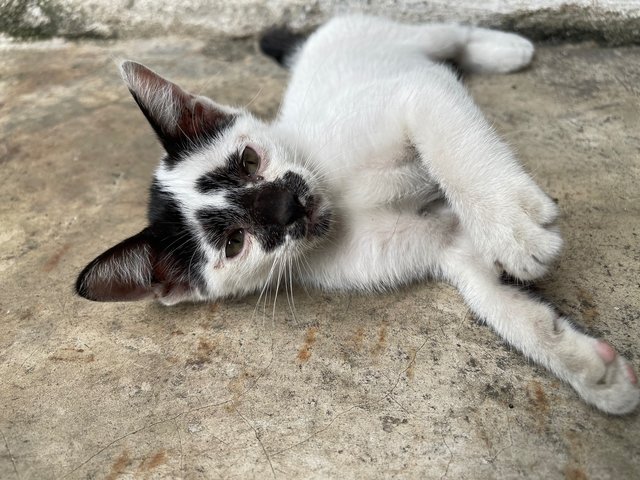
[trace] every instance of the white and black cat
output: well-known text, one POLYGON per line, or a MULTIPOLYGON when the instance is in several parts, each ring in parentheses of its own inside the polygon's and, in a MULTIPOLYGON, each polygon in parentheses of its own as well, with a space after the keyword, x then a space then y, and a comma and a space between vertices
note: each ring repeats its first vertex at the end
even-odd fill
POLYGON ((207 98, 192 95, 138 63, 125 61, 120 70, 133 96, 167 151, 156 171, 150 191, 148 227, 98 256, 81 273, 75 286, 79 295, 92 300, 115 301, 154 298, 167 305, 188 300, 209 300, 259 291, 279 279, 282 268, 290 270, 298 283, 329 290, 376 291, 431 277, 455 284, 474 314, 488 323, 503 339, 574 387, 583 400, 610 414, 630 413, 640 401, 634 369, 609 344, 579 332, 552 307, 499 280, 502 270, 519 279, 531 280, 542 276, 561 249, 562 241, 555 223, 558 209, 519 164, 511 151, 497 136, 452 71, 438 62, 452 58, 466 71, 509 72, 528 65, 535 49, 528 40, 513 34, 456 25, 402 25, 375 18, 356 16, 334 19, 314 33, 287 60, 293 76, 276 120, 266 124, 245 111, 220 105, 207 98))

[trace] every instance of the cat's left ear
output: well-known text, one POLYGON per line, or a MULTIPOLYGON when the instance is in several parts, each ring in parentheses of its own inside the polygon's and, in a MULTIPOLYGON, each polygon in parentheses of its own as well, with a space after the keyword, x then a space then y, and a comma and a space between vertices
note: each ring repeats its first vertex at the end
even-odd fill
POLYGON ((105 302, 112 301, 135 301, 153 297, 167 306, 192 298, 192 291, 188 281, 180 273, 170 255, 165 253, 157 245, 157 241, 150 228, 146 228, 139 233, 123 241, 101 254, 86 266, 77 278, 75 288, 77 294, 89 300, 105 302))
POLYGON ((121 74, 136 102, 155 131, 168 154, 176 156, 200 145, 205 141, 215 137, 233 122, 236 112, 229 108, 217 104, 206 97, 193 95, 144 66, 133 61, 124 61, 120 66, 121 74))

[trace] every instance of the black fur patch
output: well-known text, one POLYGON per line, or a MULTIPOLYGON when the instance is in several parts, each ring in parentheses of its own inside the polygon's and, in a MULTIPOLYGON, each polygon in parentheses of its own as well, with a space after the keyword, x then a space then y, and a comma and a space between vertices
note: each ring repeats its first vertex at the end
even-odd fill
POLYGON ((157 281, 153 267, 146 270, 138 270, 141 275, 133 277, 127 272, 138 265, 151 266, 155 255, 146 248, 152 244, 153 238, 148 228, 135 235, 128 238, 107 250, 90 262, 81 272, 76 280, 75 291, 79 296, 94 301, 123 301, 136 300, 147 297, 152 284, 157 281), (111 275, 100 275, 100 271, 103 265, 107 265, 112 271, 111 275), (141 264, 135 263, 138 258, 141 264), (114 268, 115 264, 121 268, 114 268))
POLYGON ((248 216, 243 216, 238 212, 231 209, 224 209, 211 208, 201 210, 196 213, 196 217, 203 227, 208 242, 214 247, 218 249, 223 249, 227 239, 227 235, 239 228, 251 230, 250 221, 248 216))
POLYGON ((283 67, 288 67, 287 63, 298 48, 307 38, 307 34, 296 33, 283 27, 274 27, 263 33, 260 39, 260 48, 263 53, 272 58, 283 67))
POLYGON ((302 238, 306 233, 319 234, 328 229, 328 223, 316 222, 311 232, 307 232, 307 222, 311 209, 315 208, 315 200, 308 195, 309 187, 301 176, 292 172, 287 172, 282 178, 272 182, 249 183, 245 174, 243 186, 238 186, 243 180, 242 173, 238 173, 232 159, 227 165, 202 176, 198 181, 198 190, 203 193, 225 189, 225 197, 233 207, 223 210, 214 208, 200 210, 196 215, 206 233, 208 241, 216 248, 222 249, 229 234, 236 229, 245 229, 257 238, 263 249, 268 252, 283 244, 287 234, 295 239, 302 238))
POLYGON ((215 140, 221 136, 235 123, 236 115, 227 114, 197 102, 192 105, 192 110, 185 109, 181 113, 176 126, 169 128, 158 121, 147 108, 134 91, 130 89, 130 93, 153 129, 167 153, 164 162, 171 168, 183 158, 185 154, 196 150, 204 144, 215 140))
POLYGON ((228 190, 244 186, 248 180, 246 175, 241 168, 240 152, 234 152, 229 158, 226 166, 216 169, 201 176, 196 182, 196 188, 198 192, 204 194, 211 193, 222 190, 228 190))
POLYGON ((281 180, 284 186, 301 198, 305 197, 309 193, 309 189, 307 184, 304 180, 299 174, 289 171, 285 173, 285 174, 281 180))
POLYGON ((221 138, 233 125, 237 117, 233 115, 225 115, 220 116, 215 124, 210 125, 206 128, 188 135, 181 135, 170 137, 161 140, 168 154, 165 158, 165 164, 171 169, 187 155, 201 148, 203 144, 206 144, 214 142, 221 138))
POLYGON ((172 194, 164 190, 155 178, 150 188, 150 196, 148 214, 149 228, 159 251, 171 258, 172 265, 179 270, 181 276, 188 277, 192 286, 200 286, 204 283, 201 273, 201 267, 205 260, 204 254, 198 244, 198 240, 190 230, 177 201, 172 194))

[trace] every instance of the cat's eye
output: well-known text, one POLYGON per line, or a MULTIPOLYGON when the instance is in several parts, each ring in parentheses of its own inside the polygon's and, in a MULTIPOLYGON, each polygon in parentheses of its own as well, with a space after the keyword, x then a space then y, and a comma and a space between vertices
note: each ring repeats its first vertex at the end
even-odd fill
POLYGON ((241 157, 241 164, 244 171, 247 175, 251 176, 255 175, 258 170, 260 166, 260 158, 256 151, 250 147, 247 146, 243 151, 241 157))
POLYGON ((232 258, 238 255, 242 251, 244 244, 245 233, 243 229, 238 229, 231 233, 227 238, 225 250, 225 254, 227 258, 232 258))

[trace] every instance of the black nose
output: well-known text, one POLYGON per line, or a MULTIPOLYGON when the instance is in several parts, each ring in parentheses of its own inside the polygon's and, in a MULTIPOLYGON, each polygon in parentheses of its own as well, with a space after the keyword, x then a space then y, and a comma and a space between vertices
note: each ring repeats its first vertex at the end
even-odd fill
POLYGON ((304 207, 300 203, 297 197, 289 190, 285 188, 277 186, 266 186, 259 190, 254 198, 253 207, 254 212, 257 218, 262 224, 286 226, 291 224, 305 215, 304 207))

